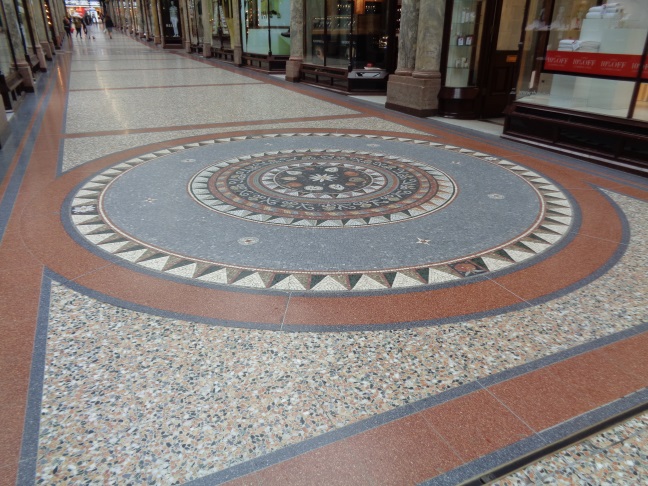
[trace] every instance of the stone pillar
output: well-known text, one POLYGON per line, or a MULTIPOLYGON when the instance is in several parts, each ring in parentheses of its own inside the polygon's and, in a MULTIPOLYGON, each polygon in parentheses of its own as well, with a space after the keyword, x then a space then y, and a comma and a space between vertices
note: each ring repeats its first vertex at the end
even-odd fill
POLYGON ((304 9, 303 0, 293 0, 291 3, 290 16, 291 14, 290 25, 290 57, 286 64, 286 80, 293 82, 300 82, 300 72, 303 61, 304 52, 303 43, 304 9))
MULTIPOLYGON (((243 63, 243 53, 241 39, 241 27, 240 4, 240 0, 233 0, 232 4, 233 12, 233 18, 234 30, 230 33, 231 45, 233 50, 234 62, 235 66, 241 66, 243 63)), ((300 0, 293 0, 293 4, 296 1, 302 1, 300 0)))
POLYGON ((41 41, 40 43, 46 59, 48 60, 52 60, 53 56, 53 52, 51 44, 49 42, 45 42, 41 41))
POLYGON ((159 18, 158 12, 159 6, 159 0, 151 0, 151 10, 153 26, 154 43, 158 46, 161 42, 161 34, 159 18))
POLYGON ((123 25, 123 21, 121 13, 121 8, 119 2, 120 1, 115 2, 111 1, 111 5, 112 5, 114 10, 113 21, 115 25, 115 28, 120 29, 121 29, 122 25, 123 25))
POLYGON ((66 36, 63 27, 63 19, 66 12, 63 3, 51 1, 50 6, 50 14, 54 27, 55 37, 54 42, 57 49, 61 49, 63 41, 66 36))
MULTIPOLYGON (((445 9, 445 0, 420 0, 414 68, 410 76, 408 71, 411 67, 410 51, 406 51, 408 56, 402 60, 399 53, 398 65, 401 71, 389 78, 386 107, 421 117, 434 116, 438 110, 438 96, 441 86, 441 80, 440 67, 445 9)), ((401 20, 401 38, 406 29, 401 20)))
POLYGON ((6 115, 6 112, 3 105, 0 105, 0 148, 4 145, 10 134, 9 125, 6 115))
POLYGON ((191 30, 190 21, 191 23, 189 6, 187 0, 179 0, 180 10, 180 22, 182 26, 182 35, 184 48, 185 52, 190 53, 191 51, 191 30))
POLYGON ((421 0, 402 0, 401 17, 401 26, 399 34, 397 67, 395 73, 396 75, 405 76, 411 76, 415 66, 417 44, 419 9, 421 0))
POLYGON ((146 22, 144 18, 146 12, 146 8, 143 0, 139 0, 137 3, 137 20, 139 35, 140 38, 144 37, 144 32, 146 32, 146 22))
POLYGON ((26 92, 34 92, 35 88, 35 82, 31 68, 28 62, 24 58, 20 61, 17 61, 16 66, 18 72, 22 79, 22 85, 26 92))
POLYGON ((33 93, 35 85, 32 71, 30 66, 26 59, 24 49, 17 19, 15 15, 15 9, 12 0, 0 0, 3 4, 3 7, 6 14, 6 26, 10 35, 10 39, 16 59, 15 69, 22 78, 22 85, 25 90, 33 93))
POLYGON ((206 58, 212 57, 212 38, 213 34, 212 29, 212 23, 210 20, 211 15, 213 11, 213 0, 202 0, 202 16, 203 38, 203 56, 206 58))
POLYGON ((43 48, 40 44, 38 44, 34 46, 35 51, 39 61, 40 69, 41 72, 46 72, 47 70, 46 60, 43 48))
MULTIPOLYGON (((128 32, 134 36, 138 33, 139 25, 136 10, 135 12, 134 1, 130 0, 130 22, 129 24, 130 28, 130 32, 128 32)), ((139 11, 139 6, 138 9, 139 11)))

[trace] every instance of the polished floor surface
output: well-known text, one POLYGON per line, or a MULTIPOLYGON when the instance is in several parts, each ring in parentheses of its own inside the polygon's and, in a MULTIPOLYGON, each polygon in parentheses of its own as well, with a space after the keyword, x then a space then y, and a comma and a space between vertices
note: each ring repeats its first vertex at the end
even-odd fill
MULTIPOLYGON (((351 98, 172 51, 163 51, 118 34, 111 40, 99 34, 96 39, 67 42, 11 121, 14 134, 0 153, 2 174, 0 215, 1 437, 0 484, 455 484, 499 476, 508 463, 518 464, 599 425, 640 413, 648 402, 648 181, 455 125, 401 115, 365 99, 351 98)), ((646 468, 645 417, 626 421, 624 441, 640 444, 636 463, 620 445, 612 471, 635 476, 646 468)), ((553 479, 594 484, 588 469, 570 462, 553 479)), ((514 485, 549 480, 546 465, 502 480, 514 485)))

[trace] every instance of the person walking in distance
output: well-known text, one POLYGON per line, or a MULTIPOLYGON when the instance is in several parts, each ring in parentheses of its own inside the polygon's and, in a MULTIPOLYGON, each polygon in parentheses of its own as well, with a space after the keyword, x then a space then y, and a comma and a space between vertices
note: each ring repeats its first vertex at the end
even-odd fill
POLYGON ((81 18, 76 16, 74 17, 73 18, 74 28, 76 32, 76 36, 83 38, 83 23, 81 18))
POLYGON ((67 37, 71 42, 72 38, 71 32, 72 22, 69 16, 66 15, 63 20, 64 28, 67 37))
POLYGON ((92 37, 94 40, 94 36, 92 34, 92 18, 89 13, 87 11, 83 19, 84 27, 84 29, 86 33, 86 38, 92 37))
POLYGON ((114 25, 112 19, 109 14, 106 14, 104 18, 104 26, 106 30, 108 33, 110 39, 112 39, 112 32, 114 25))

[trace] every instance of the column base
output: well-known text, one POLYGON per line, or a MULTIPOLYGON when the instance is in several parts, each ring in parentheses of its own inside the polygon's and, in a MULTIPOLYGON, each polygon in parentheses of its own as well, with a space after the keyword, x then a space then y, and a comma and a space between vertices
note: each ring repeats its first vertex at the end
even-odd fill
POLYGON ((286 63, 286 75, 285 80, 292 82, 299 82, 300 80, 301 69, 302 61, 301 59, 289 59, 286 63))
POLYGON ((235 66, 242 66, 243 62, 243 58, 242 53, 243 55, 242 47, 238 46, 237 46, 233 48, 234 62, 235 66))
MULTIPOLYGON (((6 112, 3 108, 0 112, 0 149, 4 146, 10 134, 10 129, 8 121, 7 122, 6 112)), ((5 108, 1 104, 0 107, 5 108)))
POLYGON ((34 92, 35 87, 33 74, 30 65, 25 61, 21 61, 16 64, 18 72, 22 79, 23 84, 22 85, 24 90, 28 92, 34 92))
POLYGON ((35 48, 37 56, 39 61, 40 69, 41 72, 45 72, 47 71, 47 67, 46 60, 43 48, 41 45, 35 45, 35 48))
POLYGON ((189 53, 193 52, 191 50, 191 41, 188 40, 184 42, 184 46, 185 52, 189 53))
POLYGON ((40 42, 41 46, 43 50, 44 55, 46 59, 46 60, 51 61, 53 58, 53 53, 50 45, 49 42, 40 42))
POLYGON ((441 79, 437 76, 435 77, 417 78, 409 76, 401 76, 393 74, 389 77, 387 87, 387 101, 385 105, 386 108, 420 117, 429 117, 438 114, 438 94, 441 88, 441 79))
POLYGON ((211 44, 203 43, 203 57, 208 58, 212 57, 213 56, 212 52, 212 48, 211 44))

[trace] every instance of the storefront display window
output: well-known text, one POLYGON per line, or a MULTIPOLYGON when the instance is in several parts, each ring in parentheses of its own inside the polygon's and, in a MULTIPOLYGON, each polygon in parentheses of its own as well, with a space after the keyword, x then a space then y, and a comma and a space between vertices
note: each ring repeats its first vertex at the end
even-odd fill
POLYGON ((475 0, 456 0, 453 5, 450 30, 450 37, 448 45, 448 59, 445 84, 446 87, 462 87, 475 86, 478 71, 479 51, 478 47, 481 43, 483 19, 483 10, 484 2, 475 0))
POLYGON ((640 119, 644 112, 641 97, 637 97, 636 106, 632 106, 637 92, 641 94, 636 88, 641 78, 648 80, 647 69, 640 66, 648 32, 648 11, 645 0, 626 0, 622 2, 604 4, 595 0, 530 0, 523 57, 520 64, 521 72, 516 99, 525 103, 618 117, 634 117, 640 119))
POLYGON ((306 63, 363 70, 381 70, 386 68, 389 10, 387 2, 358 0, 347 2, 343 1, 339 2, 319 0, 306 0, 306 46, 305 59, 306 63))
POLYGON ((290 0, 243 0, 241 4, 241 18, 244 25, 243 38, 243 52, 257 54, 290 55, 290 38, 280 35, 289 29, 290 21, 290 0))
POLYGON ((218 0, 213 3, 213 19, 212 23, 213 27, 212 38, 213 38, 212 45, 214 45, 221 49, 231 47, 231 33, 234 29, 232 10, 232 0, 218 0))
POLYGON ((636 104, 634 108, 633 114, 633 118, 639 120, 648 121, 648 83, 646 82, 639 86, 638 94, 636 104))
POLYGON ((163 35, 167 43, 177 43, 181 42, 182 36, 179 7, 178 9, 178 1, 174 0, 163 0, 161 3, 161 9, 163 29, 163 35))

